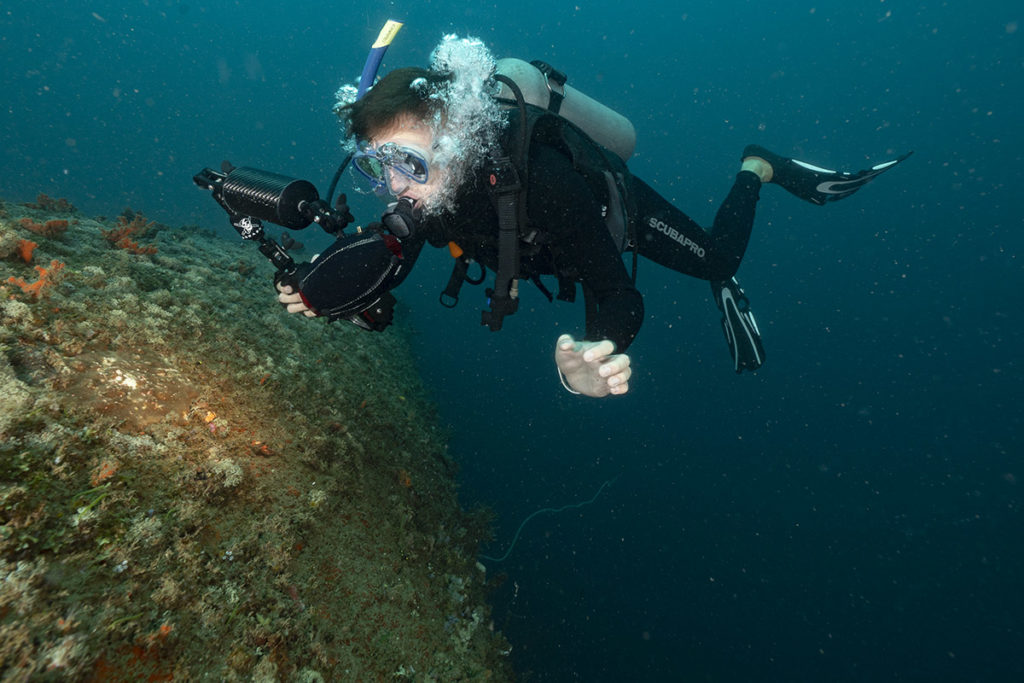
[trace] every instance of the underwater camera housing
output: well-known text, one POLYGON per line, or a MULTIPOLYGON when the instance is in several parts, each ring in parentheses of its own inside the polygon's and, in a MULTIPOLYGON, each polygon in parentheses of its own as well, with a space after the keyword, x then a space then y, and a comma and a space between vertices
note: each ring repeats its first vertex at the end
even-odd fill
POLYGON ((344 235, 344 228, 354 220, 347 206, 345 195, 340 195, 333 211, 320 197, 313 183, 254 168, 236 168, 224 161, 221 173, 206 167, 192 178, 197 187, 210 191, 213 197, 228 214, 231 224, 243 239, 257 242, 259 250, 277 269, 273 282, 298 288, 300 274, 310 278, 310 264, 297 265, 287 250, 293 242, 286 232, 282 236, 283 246, 265 235, 262 223, 266 221, 294 230, 302 229, 315 222, 328 233, 338 238, 332 248, 337 258, 327 260, 341 268, 326 268, 314 284, 319 284, 316 309, 330 321, 345 319, 365 330, 382 331, 391 324, 396 298, 387 290, 401 269, 401 261, 389 243, 376 233, 371 236, 344 235), (337 286, 322 287, 324 278, 342 283, 337 286))
POLYGON ((232 225, 243 239, 258 242, 260 250, 280 272, 289 273, 295 269, 295 263, 284 247, 265 235, 261 222, 266 221, 293 230, 303 229, 315 222, 329 234, 339 235, 352 219, 346 208, 338 211, 332 210, 326 202, 320 198, 315 186, 310 182, 250 167, 236 168, 225 160, 220 173, 206 167, 192 178, 197 187, 211 191, 213 198, 227 212, 232 225))

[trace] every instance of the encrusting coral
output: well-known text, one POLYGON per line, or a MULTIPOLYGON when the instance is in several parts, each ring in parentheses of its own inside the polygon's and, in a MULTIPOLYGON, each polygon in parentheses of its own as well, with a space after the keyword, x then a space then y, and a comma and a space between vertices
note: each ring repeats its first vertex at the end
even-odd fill
POLYGON ((125 214, 118 216, 116 228, 101 231, 105 239, 113 246, 137 254, 153 254, 157 252, 157 248, 152 245, 142 246, 131 238, 147 235, 155 223, 147 220, 141 213, 135 213, 128 209, 125 214))
MULTIPOLYGON (((198 228, 160 229, 152 239, 158 252, 143 255, 109 247, 102 224, 75 214, 62 237, 38 237, 39 280, 21 259, 0 257, 0 676, 5 680, 390 680, 403 677, 419 681, 510 680, 506 640, 491 628, 485 599, 486 575, 475 560, 478 543, 488 532, 484 513, 466 514, 457 505, 452 467, 431 405, 417 380, 401 327, 382 335, 282 314, 273 298, 269 265, 249 244, 224 241, 198 228)), ((35 236, 18 219, 44 225, 52 216, 33 206, 0 203, 0 245, 35 236)))
POLYGON ((52 198, 44 193, 39 193, 34 203, 25 204, 26 208, 38 210, 43 212, 60 214, 69 213, 76 213, 77 209, 66 199, 62 198, 52 198))
POLYGON ((27 263, 31 262, 33 253, 38 244, 30 240, 24 239, 19 239, 18 244, 17 253, 22 260, 27 263))
POLYGON ((69 226, 69 222, 65 219, 52 219, 48 220, 43 223, 37 223, 29 218, 25 217, 19 220, 20 225, 35 234, 50 238, 57 238, 64 234, 67 230, 69 226))
POLYGON ((28 282, 22 278, 12 276, 7 279, 7 283, 19 288, 23 293, 37 299, 47 295, 54 285, 62 279, 64 264, 54 259, 47 268, 38 265, 34 267, 38 274, 38 278, 33 282, 28 282))

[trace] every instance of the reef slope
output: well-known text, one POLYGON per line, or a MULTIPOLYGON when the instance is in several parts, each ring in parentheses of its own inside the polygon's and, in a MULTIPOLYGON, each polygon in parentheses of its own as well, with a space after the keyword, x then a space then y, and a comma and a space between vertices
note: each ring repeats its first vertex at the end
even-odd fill
POLYGON ((66 203, 41 196, 35 204, 0 204, 0 596, 0 671, 4 680, 499 680, 508 680, 507 642, 491 628, 483 568, 474 561, 477 544, 487 532, 486 514, 460 511, 444 438, 408 353, 408 336, 399 326, 382 335, 284 314, 272 299, 271 267, 251 244, 226 241, 197 227, 168 228, 126 211, 116 222, 84 217, 66 203))

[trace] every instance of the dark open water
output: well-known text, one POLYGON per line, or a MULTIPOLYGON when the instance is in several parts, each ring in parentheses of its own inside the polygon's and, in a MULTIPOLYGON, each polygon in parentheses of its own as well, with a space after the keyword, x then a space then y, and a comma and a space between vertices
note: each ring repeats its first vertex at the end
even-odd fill
MULTIPOLYGON (((500 55, 545 58, 569 73, 573 84, 633 118, 641 140, 632 168, 706 225, 727 191, 744 144, 755 142, 829 166, 862 167, 914 148, 916 156, 853 198, 825 208, 801 204, 775 187, 764 191, 755 235, 740 274, 765 332, 769 363, 755 376, 733 376, 707 285, 641 264, 649 320, 632 350, 637 376, 630 397, 600 402, 577 400, 560 390, 549 355, 559 331, 578 329, 583 311, 527 293, 526 308, 495 336, 477 326, 481 295, 469 288, 454 313, 435 305, 449 266, 440 252, 425 260, 399 293, 422 338, 422 364, 454 435, 452 450, 463 466, 463 501, 490 504, 500 515, 493 555, 502 553, 521 519, 536 509, 587 500, 606 479, 619 478, 590 506, 532 520, 508 561, 488 568, 508 576, 495 598, 497 622, 515 644, 515 664, 538 680, 1015 681, 1024 678, 1021 493, 1022 218, 1020 213, 1024 12, 1019 3, 854 3, 672 2, 512 3, 499 7, 447 2, 371 3, 170 2, 118 3, 5 3, 0 18, 2 196, 24 202, 40 191, 68 198, 87 213, 115 214, 127 204, 169 224, 223 225, 223 214, 189 181, 193 172, 226 159, 312 179, 324 188, 339 158, 330 107, 337 84, 357 78, 369 43, 387 16, 407 19, 385 65, 422 64, 443 32, 479 35, 500 55)), ((356 214, 368 221, 380 207, 362 201, 356 214)))

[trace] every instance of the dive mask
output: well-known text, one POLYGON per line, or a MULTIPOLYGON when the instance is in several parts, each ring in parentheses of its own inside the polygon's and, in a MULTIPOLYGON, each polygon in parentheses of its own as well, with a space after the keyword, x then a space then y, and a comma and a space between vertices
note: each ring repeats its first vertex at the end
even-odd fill
POLYGON ((372 184, 374 192, 381 195, 387 192, 397 196, 409 187, 409 183, 425 184, 428 180, 429 161, 425 152, 410 146, 400 146, 393 142, 388 142, 376 147, 368 147, 356 153, 353 157, 352 166, 372 184))

